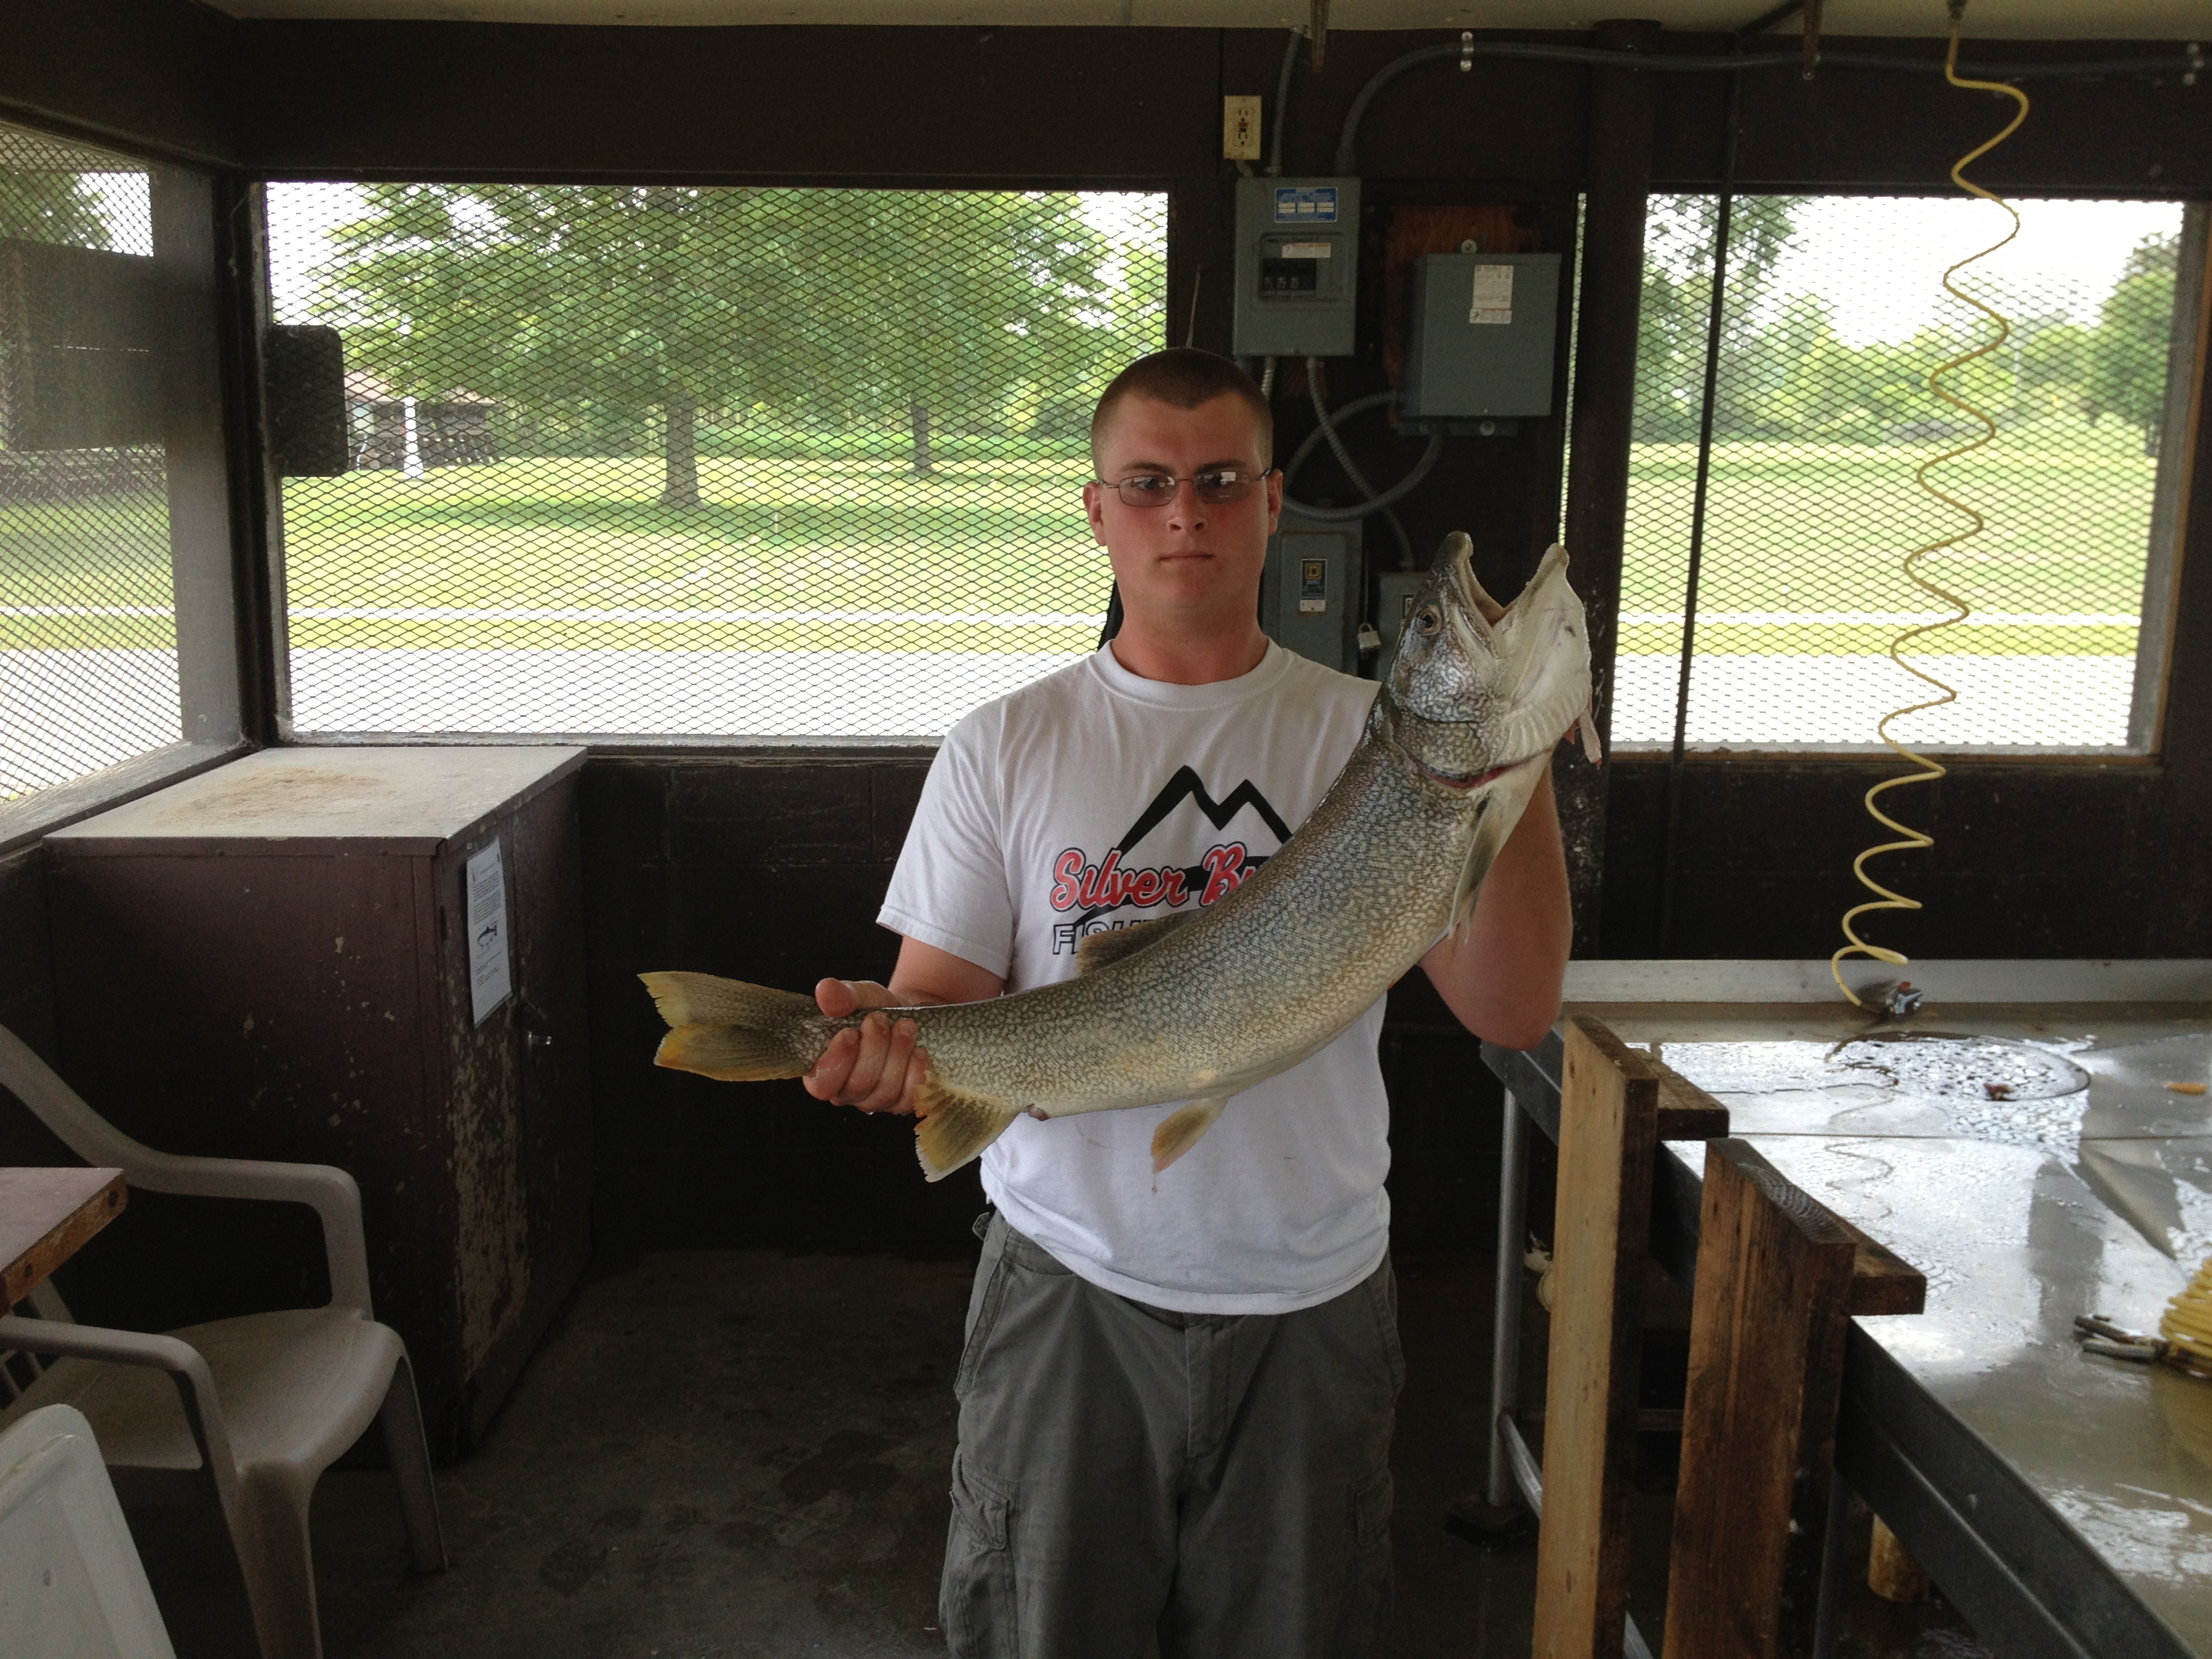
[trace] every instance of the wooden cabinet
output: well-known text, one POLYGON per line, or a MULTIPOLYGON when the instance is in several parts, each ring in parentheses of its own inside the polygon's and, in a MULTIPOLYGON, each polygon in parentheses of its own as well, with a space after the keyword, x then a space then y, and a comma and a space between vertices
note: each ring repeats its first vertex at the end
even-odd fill
MULTIPOLYGON (((48 837, 49 895, 64 1071, 118 1127, 165 1151, 328 1163, 350 1170, 362 1190, 375 1310, 409 1344, 434 1454, 447 1461, 465 1453, 499 1407, 590 1255, 591 1145, 577 792, 581 750, 551 747, 272 749, 159 792, 48 837), (472 934, 484 965, 505 951, 511 992, 477 1018, 470 982, 472 934), (482 891, 473 927, 466 885, 473 859, 482 891), (483 853, 497 844, 501 878, 486 883, 483 853)), ((168 1324, 317 1297, 307 1212, 179 1200, 134 1231, 141 1204, 87 1257, 84 1314, 168 1324)))

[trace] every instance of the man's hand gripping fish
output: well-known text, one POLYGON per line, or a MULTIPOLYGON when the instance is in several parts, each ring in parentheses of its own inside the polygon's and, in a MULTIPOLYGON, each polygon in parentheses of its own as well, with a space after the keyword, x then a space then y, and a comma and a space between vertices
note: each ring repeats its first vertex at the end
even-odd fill
MULTIPOLYGON (((1089 936, 1079 978, 984 1001, 883 1010, 888 1018, 915 1020, 929 1064, 918 1095, 917 1154, 928 1179, 935 1182, 977 1157, 1024 1110, 1043 1116, 1188 1102, 1160 1124, 1152 1144, 1157 1171, 1195 1145, 1236 1093, 1302 1061, 1332 1041, 1428 951, 1447 928, 1466 925, 1480 884, 1540 779, 1558 738, 1577 720, 1594 763, 1588 639, 1583 606, 1566 580, 1565 549, 1552 547, 1526 589, 1503 615, 1474 578, 1467 536, 1449 537, 1421 592, 1360 742, 1310 819, 1258 872, 1212 906, 1089 936)), ((829 1018, 810 997, 693 972, 641 975, 669 1026, 656 1063, 732 1081, 802 1076, 836 1032, 862 1018, 829 1018)))

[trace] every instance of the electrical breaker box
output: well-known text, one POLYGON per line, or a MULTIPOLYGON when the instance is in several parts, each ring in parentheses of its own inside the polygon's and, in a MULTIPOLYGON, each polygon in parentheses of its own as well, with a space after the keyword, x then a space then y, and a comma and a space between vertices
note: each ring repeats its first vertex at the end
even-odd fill
POLYGON ((1263 631, 1282 645, 1311 659, 1347 673, 1358 672, 1356 631, 1364 584, 1360 524, 1325 525, 1299 520, 1286 512, 1269 546, 1268 563, 1263 574, 1261 617, 1263 631))
POLYGON ((1359 234, 1359 180, 1355 177, 1312 178, 1251 177, 1239 179, 1237 188, 1235 292, 1231 349, 1237 356, 1347 356, 1354 352, 1359 234))
POLYGON ((1377 598, 1374 623, 1382 642, 1375 672, 1378 678, 1386 672, 1410 619, 1419 595, 1429 574, 1421 570, 1382 572, 1376 578, 1377 598))
POLYGON ((1413 267, 1401 420, 1421 427, 1441 422, 1547 416, 1552 413, 1560 264, 1559 254, 1460 254, 1425 256, 1413 267))

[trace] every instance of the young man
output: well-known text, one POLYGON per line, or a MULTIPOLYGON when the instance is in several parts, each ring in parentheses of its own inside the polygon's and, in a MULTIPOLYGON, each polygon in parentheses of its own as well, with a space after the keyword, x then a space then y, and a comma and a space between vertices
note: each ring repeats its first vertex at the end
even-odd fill
MULTIPOLYGON (((1389 1585, 1388 1448, 1401 1370, 1388 1248, 1388 1108, 1376 1057, 1380 1003, 1320 1054, 1237 1097, 1203 1141, 1155 1178, 1148 1144, 1167 1107, 1014 1123, 982 1158, 994 1209, 969 1307, 941 1613, 954 1655, 1136 1659, 1156 1633, 1164 1659, 1334 1659, 1374 1650, 1389 1585)), ((1071 976, 1085 933, 1218 901, 1312 811, 1358 738, 1376 689, 1272 645, 1255 623, 1261 573, 1282 498, 1266 399, 1228 360, 1186 348, 1139 359, 1102 395, 1091 428, 1091 531, 1109 556, 1126 621, 1096 655, 969 715, 949 735, 933 766, 879 919, 904 939, 890 987, 826 979, 816 992, 823 1012, 983 999, 1071 976)), ((1492 869, 1467 933, 1437 945, 1422 965, 1468 1028, 1506 1045, 1531 1046, 1556 1017, 1571 925, 1558 823, 1547 781, 1492 869)), ((805 1082, 815 1096, 872 1110, 910 1111, 922 1068, 912 1024, 876 1018, 833 1042, 805 1082)))

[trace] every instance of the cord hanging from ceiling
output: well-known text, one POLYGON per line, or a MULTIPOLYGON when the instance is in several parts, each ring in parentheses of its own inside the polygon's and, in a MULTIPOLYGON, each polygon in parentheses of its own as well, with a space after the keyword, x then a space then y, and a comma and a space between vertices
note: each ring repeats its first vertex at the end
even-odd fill
POLYGON ((1832 956, 1832 974, 1839 990, 1854 1006, 1866 1006, 1842 978, 1841 962, 1848 956, 1863 956, 1900 967, 1910 959, 1899 951, 1862 939, 1855 927, 1858 917, 1885 910, 1918 911, 1923 904, 1876 881, 1865 869, 1869 860, 1892 852, 1927 850, 1934 846, 1933 837, 1891 817, 1876 803, 1885 792, 1907 785, 1937 781, 1948 775, 1942 764, 1905 746, 1891 733, 1891 726, 1901 718, 1957 702, 1955 689, 1904 657, 1901 647, 1965 622, 1971 613, 1970 603, 1929 578, 1921 568, 1928 559, 1956 548, 1980 533, 1987 523, 1980 511, 1930 483, 1929 471, 1984 447, 1996 435, 1996 423, 1984 411, 1944 386, 1944 377, 1998 350, 2010 336, 2010 325, 1999 311, 1956 284, 1957 273, 2008 245, 2020 234, 2020 215, 2003 198, 1966 178, 1964 169, 2014 135, 2027 118, 2031 104, 2027 94, 2008 83, 1962 77, 1957 68, 1965 0, 1948 0, 1951 23, 1945 77, 1953 87, 2000 94, 2014 100, 2017 107, 2005 127, 1954 163, 1949 176, 1960 189, 2002 208, 2011 217, 2012 228, 2002 240, 1948 266, 1942 279, 1946 290, 1994 322, 1996 332, 1990 339, 1939 364, 1926 378, 1930 393, 1982 428, 1978 436, 1924 460, 1916 470, 1915 479, 1924 493, 1968 519, 1967 527, 1911 550, 1903 560, 1902 571, 1915 586, 1952 608, 1952 616, 1905 629, 1889 643, 1891 660, 1939 694, 1890 712, 1877 725, 1877 735, 1897 756, 1921 769, 1877 781, 1863 797, 1868 814, 1902 838, 1868 848, 1853 860, 1853 875, 1877 897, 1848 909, 1840 922, 1847 943, 1832 956))

